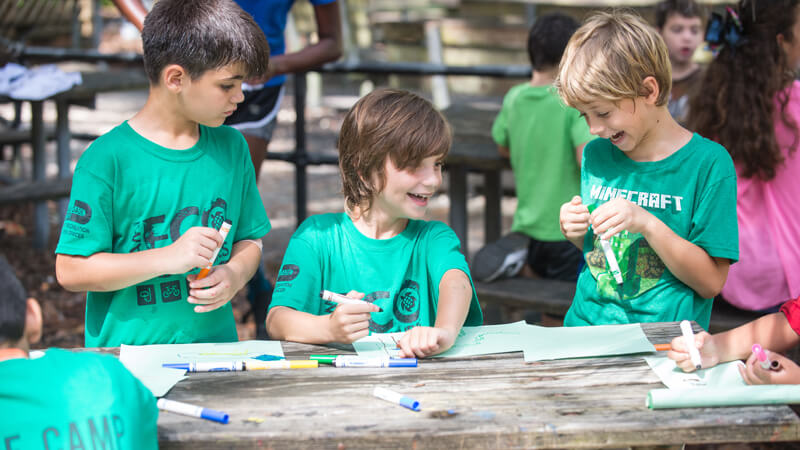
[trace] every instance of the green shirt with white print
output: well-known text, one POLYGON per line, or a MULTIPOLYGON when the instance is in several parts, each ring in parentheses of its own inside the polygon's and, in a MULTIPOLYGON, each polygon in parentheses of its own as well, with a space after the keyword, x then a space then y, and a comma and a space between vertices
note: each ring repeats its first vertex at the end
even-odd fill
MULTIPOLYGON (((598 206, 615 198, 624 198, 640 206, 660 220, 680 237, 702 248, 712 257, 726 258, 734 262, 738 259, 738 235, 736 209, 736 175, 732 160, 725 149, 716 143, 695 134, 687 144, 663 160, 651 162, 638 162, 630 159, 607 139, 597 139, 587 144, 584 153, 581 178, 581 198, 585 205, 598 206)), ((609 239, 623 276, 623 284, 618 284, 612 275, 597 236, 590 227, 584 239, 583 251, 586 264, 579 276, 575 298, 565 318, 565 326, 693 320, 708 330, 712 300, 704 298, 673 275, 641 234, 624 231, 609 239)))

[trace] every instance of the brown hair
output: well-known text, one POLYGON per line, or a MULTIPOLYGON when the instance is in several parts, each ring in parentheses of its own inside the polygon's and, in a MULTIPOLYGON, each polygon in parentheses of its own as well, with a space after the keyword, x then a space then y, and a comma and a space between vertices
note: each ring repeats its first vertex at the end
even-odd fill
POLYGON ((643 89, 642 83, 646 77, 652 76, 658 84, 660 92, 655 105, 662 106, 667 104, 671 88, 671 68, 667 47, 658 32, 635 13, 617 10, 610 12, 599 12, 589 18, 575 33, 570 40, 559 65, 559 74, 554 84, 565 103, 573 107, 599 100, 616 102, 648 95, 643 89))
POLYGON ((372 205, 373 197, 384 188, 385 180, 385 165, 388 156, 398 169, 417 168, 426 157, 448 154, 452 141, 452 135, 450 127, 444 116, 427 100, 410 92, 391 89, 378 89, 361 98, 345 116, 338 139, 339 163, 346 206, 351 210, 357 207, 366 212, 372 205), (373 178, 377 174, 378 185, 373 185, 373 178))
POLYGON ((785 113, 789 99, 784 90, 793 79, 792 69, 788 65, 785 54, 775 38, 780 33, 788 43, 800 38, 792 35, 791 29, 797 16, 799 0, 777 0, 763 1, 743 0, 738 4, 738 15, 742 24, 742 37, 738 45, 725 44, 705 72, 700 88, 690 102, 688 126, 699 134, 715 140, 726 148, 745 178, 758 177, 764 180, 771 180, 784 159, 775 134, 775 120, 781 120, 794 135, 789 151, 794 151, 798 143, 798 124, 785 113), (777 112, 775 104, 776 98, 778 103, 777 112))
POLYGON ((693 0, 664 0, 656 5, 655 12, 655 18, 656 26, 659 30, 663 29, 667 21, 672 14, 677 14, 686 18, 698 18, 702 19, 705 14, 704 9, 693 0))

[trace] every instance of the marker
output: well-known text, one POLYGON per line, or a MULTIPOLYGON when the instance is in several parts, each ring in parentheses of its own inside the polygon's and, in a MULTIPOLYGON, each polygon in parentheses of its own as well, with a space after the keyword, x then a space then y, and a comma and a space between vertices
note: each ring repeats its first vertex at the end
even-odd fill
POLYGON ((671 349, 671 344, 667 343, 665 344, 655 344, 654 346, 656 351, 670 351, 671 349))
POLYGON ((779 370, 781 364, 776 360, 770 360, 765 352, 762 347, 758 344, 753 344, 752 351, 756 356, 759 361, 762 368, 766 370, 766 369, 775 370, 779 370))
MULTIPOLYGON (((320 291, 320 296, 323 300, 327 300, 335 303, 342 304, 362 304, 360 303, 371 304, 363 300, 351 298, 343 295, 339 294, 326 290, 320 291)), ((383 309, 379 307, 378 312, 383 312, 383 309)))
POLYGON ((212 267, 215 260, 226 239, 227 235, 230 230, 232 226, 232 222, 229 220, 225 220, 219 230, 222 237, 222 245, 215 250, 207 266, 202 269, 197 275, 196 280, 200 280, 207 276, 212 267))
POLYGON ((694 365, 696 369, 701 369, 701 358, 698 350, 695 344, 694 337, 690 322, 687 320, 682 320, 680 323, 680 327, 687 347, 688 349, 692 364, 694 365))
POLYGON ((157 405, 158 409, 184 415, 201 418, 224 424, 227 424, 229 420, 229 415, 223 412, 186 403, 160 398, 157 401, 157 405))
POLYGON ((415 411, 420 411, 419 402, 409 397, 388 389, 380 387, 375 387, 373 391, 374 396, 379 398, 399 405, 415 411))
POLYGON ((417 367, 418 363, 416 358, 398 358, 380 357, 366 358, 355 355, 342 355, 334 358, 333 365, 336 367, 343 367, 352 368, 356 367, 365 368, 379 368, 402 367, 417 367))
POLYGON ((164 363, 161 367, 184 370, 195 373, 198 372, 225 372, 255 370, 278 369, 313 368, 318 367, 318 361, 302 360, 288 360, 262 361, 253 359, 251 360, 245 360, 221 362, 196 362, 174 363, 164 363))
POLYGON ((602 249, 609 264, 609 268, 614 278, 618 284, 623 284, 623 280, 617 260, 612 248, 608 240, 604 239, 600 239, 600 244, 602 249))

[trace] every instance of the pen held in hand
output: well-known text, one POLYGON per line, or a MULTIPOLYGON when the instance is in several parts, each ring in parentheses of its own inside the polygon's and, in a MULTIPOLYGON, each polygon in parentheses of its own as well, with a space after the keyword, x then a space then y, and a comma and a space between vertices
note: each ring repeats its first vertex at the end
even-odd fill
POLYGON ((696 346, 694 338, 694 334, 692 330, 690 322, 686 320, 682 320, 680 323, 680 327, 691 359, 692 364, 694 365, 696 369, 701 369, 701 358, 698 350, 696 346))
MULTIPOLYGON (((327 300, 335 303, 342 304, 371 304, 363 300, 351 298, 331 291, 325 290, 320 291, 320 296, 323 300, 327 300)), ((378 312, 383 312, 383 309, 379 307, 378 312)))

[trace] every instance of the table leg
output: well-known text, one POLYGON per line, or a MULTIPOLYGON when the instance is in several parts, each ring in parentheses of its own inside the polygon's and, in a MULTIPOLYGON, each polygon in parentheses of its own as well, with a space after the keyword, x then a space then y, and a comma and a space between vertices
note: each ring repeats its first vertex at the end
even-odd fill
POLYGON ((468 256, 468 236, 467 232, 468 228, 467 197, 467 167, 460 165, 453 165, 448 167, 449 184, 450 206, 449 216, 451 228, 454 230, 461 243, 461 252, 468 256))
POLYGON ((490 243, 500 238, 501 232, 501 200, 502 202, 501 170, 489 170, 484 173, 485 205, 484 227, 485 231, 484 244, 490 243))
MULTIPOLYGON (((71 174, 71 151, 70 147, 71 135, 69 128, 69 103, 64 100, 56 100, 57 115, 56 130, 58 169, 58 174, 59 178, 64 179, 69 178, 71 174)), ((61 198, 58 203, 58 209, 62 222, 64 219, 69 202, 69 198, 61 198)))
MULTIPOLYGON (((46 143, 43 116, 43 101, 31 101, 31 142, 33 157, 33 182, 43 182, 46 174, 46 143)), ((39 201, 34 206, 34 213, 33 246, 37 249, 43 249, 47 246, 49 238, 49 227, 47 205, 46 201, 39 201)))

